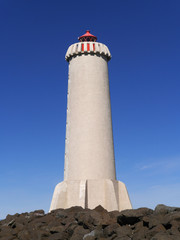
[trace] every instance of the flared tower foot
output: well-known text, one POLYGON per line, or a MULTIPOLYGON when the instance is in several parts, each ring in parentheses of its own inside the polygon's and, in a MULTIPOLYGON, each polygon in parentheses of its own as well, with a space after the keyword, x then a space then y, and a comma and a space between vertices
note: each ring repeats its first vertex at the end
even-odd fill
POLYGON ((54 191, 53 198, 51 204, 50 211, 60 208, 69 208, 73 206, 80 206, 84 208, 88 208, 93 209, 97 206, 100 205, 109 211, 117 210, 120 211, 126 209, 132 209, 132 207, 128 194, 126 187, 124 183, 119 181, 107 179, 101 179, 99 180, 78 180, 64 181, 58 184, 57 185, 54 191))

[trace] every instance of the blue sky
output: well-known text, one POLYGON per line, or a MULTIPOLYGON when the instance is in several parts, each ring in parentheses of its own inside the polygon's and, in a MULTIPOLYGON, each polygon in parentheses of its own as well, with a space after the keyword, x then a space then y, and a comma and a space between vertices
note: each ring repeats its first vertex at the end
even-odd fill
POLYGON ((64 58, 68 46, 78 41, 77 37, 83 34, 88 29, 98 37, 98 41, 107 45, 112 55, 112 59, 109 63, 109 72, 115 152, 117 175, 118 180, 125 182, 134 208, 145 206, 153 208, 160 203, 179 206, 180 194, 180 73, 180 17, 179 13, 180 5, 179 0, 153 0, 149 1, 139 0, 100 1, 94 2, 77 1, 39 0, 0 0, 0 114, 0 193, 0 219, 5 217, 8 213, 12 214, 40 209, 48 211, 55 185, 63 179, 64 151, 66 112, 66 102, 68 71, 68 64, 64 58))

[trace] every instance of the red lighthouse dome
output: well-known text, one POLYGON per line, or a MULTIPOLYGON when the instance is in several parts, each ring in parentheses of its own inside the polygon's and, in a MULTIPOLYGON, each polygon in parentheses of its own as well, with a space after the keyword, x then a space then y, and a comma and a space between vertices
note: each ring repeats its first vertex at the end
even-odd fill
POLYGON ((81 42, 88 42, 86 41, 96 42, 97 41, 97 37, 91 34, 89 30, 87 30, 85 34, 79 37, 78 40, 81 42))

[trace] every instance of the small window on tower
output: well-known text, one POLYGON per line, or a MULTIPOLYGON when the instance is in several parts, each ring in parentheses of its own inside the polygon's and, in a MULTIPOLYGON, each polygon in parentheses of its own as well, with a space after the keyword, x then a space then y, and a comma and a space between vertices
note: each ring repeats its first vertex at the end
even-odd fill
POLYGON ((88 42, 87 45, 87 51, 90 51, 90 46, 88 42))
POLYGON ((81 51, 84 52, 84 44, 82 44, 81 47, 81 51))

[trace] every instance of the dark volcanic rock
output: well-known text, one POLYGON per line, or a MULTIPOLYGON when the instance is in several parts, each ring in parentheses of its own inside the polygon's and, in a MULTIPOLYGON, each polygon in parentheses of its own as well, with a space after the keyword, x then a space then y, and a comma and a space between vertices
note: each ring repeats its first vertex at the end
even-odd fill
POLYGON ((154 211, 155 214, 165 214, 176 211, 180 211, 180 208, 167 206, 162 204, 158 204, 160 205, 157 205, 154 211))
POLYGON ((144 216, 147 216, 153 213, 153 210, 146 208, 138 208, 140 209, 125 210, 120 212, 119 217, 118 215, 117 220, 120 225, 124 225, 128 224, 132 225, 139 222, 140 221, 141 221, 144 216))
POLYGON ((158 205, 154 211, 147 208, 141 208, 133 210, 125 210, 120 212, 116 211, 109 212, 100 206, 99 206, 92 210, 79 207, 74 207, 67 209, 61 209, 53 210, 51 213, 45 214, 43 210, 38 210, 33 212, 11 215, 7 215, 6 219, 0 221, 0 239, 3 240, 76 240, 102 240, 106 239, 111 240, 148 240, 146 239, 155 240, 165 240, 174 239, 180 240, 180 208, 162 205, 158 205))

